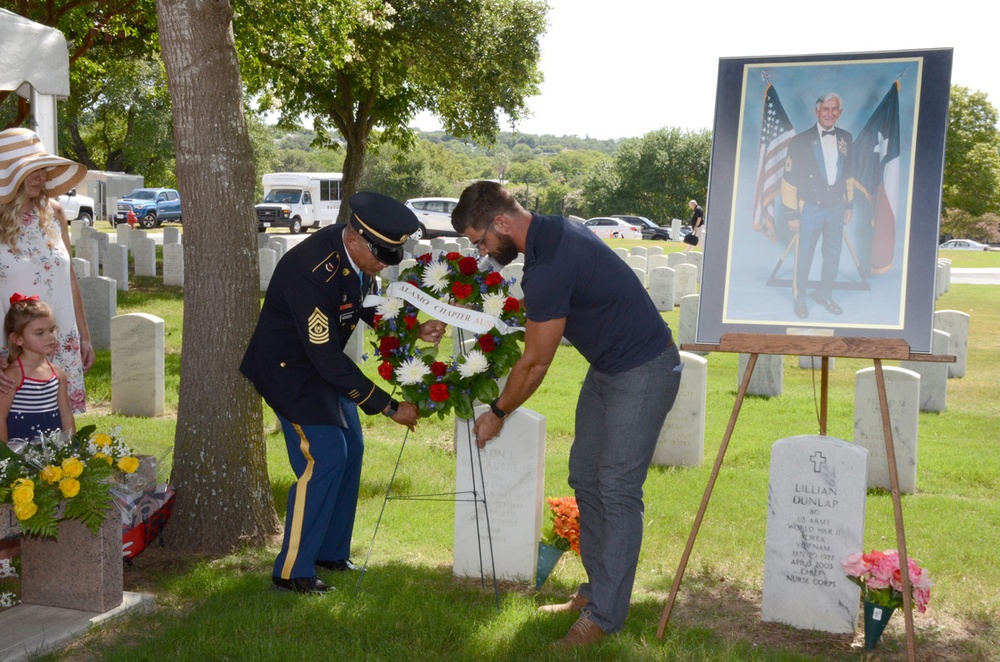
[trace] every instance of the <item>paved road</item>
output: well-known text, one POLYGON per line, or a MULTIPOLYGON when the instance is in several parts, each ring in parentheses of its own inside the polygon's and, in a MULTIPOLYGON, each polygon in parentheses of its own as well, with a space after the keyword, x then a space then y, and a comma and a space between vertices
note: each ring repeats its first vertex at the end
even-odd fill
POLYGON ((1000 284, 1000 268, 952 268, 951 273, 951 283, 970 284, 1000 284))

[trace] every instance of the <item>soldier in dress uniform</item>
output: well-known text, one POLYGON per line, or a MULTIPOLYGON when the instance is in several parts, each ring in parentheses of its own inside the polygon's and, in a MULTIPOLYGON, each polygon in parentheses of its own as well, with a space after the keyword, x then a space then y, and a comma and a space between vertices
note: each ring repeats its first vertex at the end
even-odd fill
MULTIPOLYGON (((356 568, 348 559, 362 466, 363 444, 358 408, 370 415, 381 413, 412 430, 420 415, 415 404, 397 402, 365 376, 342 350, 361 319, 372 325, 375 309, 361 307, 365 296, 374 291, 374 277, 387 266, 401 262, 404 242, 420 226, 413 212, 394 199, 375 193, 361 192, 351 196, 349 224, 324 227, 285 254, 274 270, 256 327, 240 368, 275 412, 285 435, 288 455, 298 481, 290 488, 283 543, 273 569, 272 581, 276 588, 305 593, 323 593, 331 588, 317 578, 315 567, 339 571, 356 568)), ((421 324, 421 339, 437 344, 444 331, 444 323, 433 320, 421 324)))

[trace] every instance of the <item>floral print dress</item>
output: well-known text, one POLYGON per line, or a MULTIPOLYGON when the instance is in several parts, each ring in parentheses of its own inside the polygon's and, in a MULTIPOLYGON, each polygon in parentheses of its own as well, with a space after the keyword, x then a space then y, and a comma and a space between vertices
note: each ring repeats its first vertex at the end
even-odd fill
MULTIPOLYGON (((70 255, 61 238, 53 240, 42 232, 35 211, 23 215, 21 235, 16 242, 20 252, 14 252, 6 245, 0 243, 0 313, 4 318, 9 308, 11 295, 17 292, 26 296, 37 295, 53 308, 60 347, 50 359, 53 364, 62 368, 67 375, 70 405, 75 413, 85 412, 86 404, 80 339, 73 303, 70 271, 72 267, 70 255)), ((7 337, 0 338, 0 354, 7 355, 7 337)))

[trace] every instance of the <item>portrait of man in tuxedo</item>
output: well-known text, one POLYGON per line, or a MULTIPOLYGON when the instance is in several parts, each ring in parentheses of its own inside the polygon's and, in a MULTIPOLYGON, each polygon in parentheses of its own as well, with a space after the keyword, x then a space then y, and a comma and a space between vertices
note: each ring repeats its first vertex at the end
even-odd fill
POLYGON ((851 221, 853 210, 854 181, 851 164, 852 134, 836 125, 844 109, 840 96, 831 92, 818 98, 815 106, 816 124, 793 137, 789 144, 782 180, 781 197, 789 229, 798 233, 792 287, 795 313, 800 319, 809 317, 807 294, 810 272, 817 244, 821 244, 821 267, 820 278, 812 293, 812 299, 832 314, 839 315, 843 312, 832 296, 832 290, 837 278, 843 243, 844 226, 851 221))

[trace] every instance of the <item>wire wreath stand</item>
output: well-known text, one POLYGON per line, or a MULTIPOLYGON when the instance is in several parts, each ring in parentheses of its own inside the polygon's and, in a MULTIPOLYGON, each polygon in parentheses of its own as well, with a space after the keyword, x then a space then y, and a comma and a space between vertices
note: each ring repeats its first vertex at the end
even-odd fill
MULTIPOLYGON (((657 637, 662 639, 695 541, 732 435, 759 354, 801 355, 821 357, 821 393, 819 419, 820 435, 826 436, 829 358, 837 356, 853 358, 871 358, 874 363, 876 384, 879 398, 895 521, 896 536, 901 568, 908 567, 902 508, 887 395, 882 367, 882 359, 951 363, 956 361, 953 355, 912 354, 908 344, 900 339, 794 336, 775 336, 747 333, 725 333, 717 345, 687 344, 681 348, 687 351, 715 351, 750 354, 733 409, 689 537, 660 620, 657 637)), ((902 572, 901 577, 908 662, 915 662, 915 649, 912 610, 912 594, 908 572, 902 572)))
MULTIPOLYGON (((485 525, 494 597, 497 610, 501 609, 498 581, 496 575, 496 568, 481 454, 477 452, 475 437, 472 432, 473 419, 465 419, 470 456, 469 468, 472 482, 472 490, 416 495, 392 495, 392 488, 399 469, 410 431, 406 431, 396 462, 386 489, 383 502, 357 583, 356 594, 360 592, 363 580, 387 504, 391 500, 428 501, 444 501, 458 503, 474 503, 481 587, 486 587, 486 576, 484 572, 484 556, 482 526, 485 525), (480 518, 480 504, 483 512, 482 522, 480 518)), ((457 343, 464 355, 465 340, 462 328, 452 327, 457 333, 457 343)))

